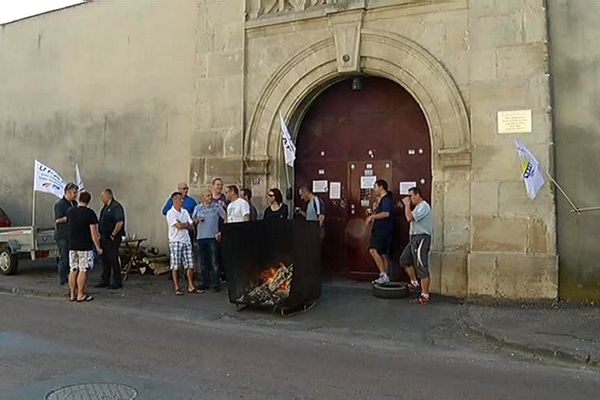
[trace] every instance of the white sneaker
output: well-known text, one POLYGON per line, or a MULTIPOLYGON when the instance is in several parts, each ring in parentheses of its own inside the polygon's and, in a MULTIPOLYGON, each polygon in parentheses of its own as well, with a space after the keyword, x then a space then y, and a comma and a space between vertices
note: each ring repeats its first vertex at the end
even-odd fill
POLYGON ((390 278, 385 273, 381 273, 378 279, 374 280, 373 283, 378 284, 383 284, 388 283, 390 282, 390 278))

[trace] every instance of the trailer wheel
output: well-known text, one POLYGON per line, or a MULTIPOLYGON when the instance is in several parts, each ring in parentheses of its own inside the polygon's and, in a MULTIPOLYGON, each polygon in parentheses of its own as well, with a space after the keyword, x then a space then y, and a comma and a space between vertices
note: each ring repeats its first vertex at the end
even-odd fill
POLYGON ((5 246, 0 246, 0 272, 4 275, 12 275, 16 273, 18 265, 18 259, 16 255, 12 254, 9 248, 5 246))
POLYGON ((402 282, 392 282, 384 284, 373 284, 373 295, 380 298, 386 298, 390 299, 395 298, 405 298, 409 296, 409 290, 406 283, 402 282))

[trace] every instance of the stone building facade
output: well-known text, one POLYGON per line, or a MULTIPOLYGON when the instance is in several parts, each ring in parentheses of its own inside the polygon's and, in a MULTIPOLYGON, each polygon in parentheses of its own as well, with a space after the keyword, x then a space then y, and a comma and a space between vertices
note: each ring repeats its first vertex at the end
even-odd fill
MULTIPOLYGON (((431 142, 431 202, 435 212, 433 247, 431 255, 433 291, 447 295, 515 298, 557 298, 558 272, 556 205, 553 187, 545 185, 535 202, 527 198, 513 141, 518 136, 550 170, 553 165, 553 139, 547 11, 544 0, 212 0, 180 1, 169 3, 136 1, 99 1, 4 26, 0 34, 0 74, 12 77, 0 84, 0 136, 9 143, 3 153, 3 168, 24 170, 37 157, 66 170, 74 160, 82 164, 92 191, 111 184, 127 206, 132 229, 159 243, 164 237, 164 222, 159 215, 160 205, 177 181, 188 179, 197 192, 215 176, 252 188, 259 207, 269 187, 288 187, 288 175, 281 150, 280 112, 295 136, 307 111, 327 88, 343 79, 359 76, 384 78, 408 91, 419 105, 427 121, 431 142), (498 134, 498 111, 532 110, 532 133, 498 134), (28 143, 42 137, 53 146, 28 143), (27 145, 24 158, 14 155, 27 145)), ((3 174, 2 202, 26 223, 27 201, 15 201, 9 194, 28 196, 30 177, 21 171, 16 176, 3 174)))

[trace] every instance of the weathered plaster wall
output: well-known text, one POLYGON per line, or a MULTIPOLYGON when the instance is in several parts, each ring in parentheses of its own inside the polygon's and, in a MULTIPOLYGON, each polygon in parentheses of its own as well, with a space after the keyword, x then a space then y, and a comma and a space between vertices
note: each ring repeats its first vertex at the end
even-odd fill
MULTIPOLYGON (((597 188, 598 176, 597 158, 600 153, 600 120, 598 109, 600 102, 600 87, 598 81, 600 70, 600 3, 592 1, 549 0, 552 79, 554 86, 554 112, 556 155, 556 178, 578 207, 600 207, 600 192, 597 188)), ((591 211, 577 215, 570 212, 572 208, 560 194, 557 201, 558 213, 558 245, 560 257, 560 295, 565 299, 600 301, 600 265, 599 261, 600 221, 600 211, 591 211)))
MULTIPOLYGON (((88 190, 94 195, 93 207, 99 209, 99 194, 102 188, 111 187, 126 207, 128 232, 149 238, 153 244, 164 244, 166 235, 165 224, 160 211, 167 196, 181 180, 186 180, 189 174, 195 71, 194 67, 198 11, 196 2, 183 0, 168 2, 133 0, 127 1, 107 0, 82 5, 5 25, 0 28, 0 203, 16 224, 30 224, 33 163, 36 158, 56 169, 68 180, 74 180, 74 164, 78 162, 88 190)), ((48 194, 37 194, 37 222, 41 225, 53 224, 52 205, 56 198, 48 194)))

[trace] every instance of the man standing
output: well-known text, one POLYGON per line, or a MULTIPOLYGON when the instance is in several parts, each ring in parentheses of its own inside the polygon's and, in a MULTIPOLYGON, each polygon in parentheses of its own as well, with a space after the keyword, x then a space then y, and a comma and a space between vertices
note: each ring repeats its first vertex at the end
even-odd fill
POLYGON ((99 239, 97 214, 87 206, 91 200, 91 196, 88 192, 84 192, 79 195, 79 205, 68 210, 67 217, 70 250, 69 255, 70 272, 68 280, 69 281, 70 297, 70 301, 84 302, 93 300, 93 297, 86 294, 87 275, 87 271, 93 267, 94 257, 94 246, 100 256, 103 254, 99 239))
POLYGON ((250 221, 250 209, 249 205, 247 201, 239 197, 239 191, 237 185, 231 185, 226 187, 226 199, 230 202, 227 208, 227 223, 236 223, 241 222, 250 221))
POLYGON ((244 188, 241 193, 241 197, 245 200, 246 200, 249 205, 250 209, 250 221, 254 221, 258 219, 258 213, 256 208, 252 203, 251 201, 252 197, 252 193, 250 189, 244 188))
POLYGON ((59 251, 58 268, 59 280, 61 286, 68 282, 69 270, 69 236, 66 216, 69 209, 77 206, 77 202, 75 201, 78 191, 78 187, 73 183, 68 183, 64 189, 64 196, 54 204, 55 228, 54 237, 59 251))
POLYGON ((111 189, 105 189, 101 194, 101 200, 104 205, 100 213, 99 230, 101 238, 101 246, 103 250, 102 261, 102 269, 101 282, 94 287, 101 288, 108 287, 111 289, 120 289, 122 285, 121 268, 119 258, 119 250, 122 238, 125 234, 125 217, 124 210, 121 204, 115 200, 111 189), (111 274, 112 276, 112 285, 111 282, 111 274))
POLYGON ((400 263, 404 268, 410 279, 410 287, 415 289, 419 287, 419 279, 421 282, 421 293, 416 302, 420 304, 425 304, 429 302, 429 286, 430 282, 428 264, 428 256, 431 240, 433 225, 433 219, 431 207, 422 197, 421 191, 418 187, 409 188, 409 195, 401 200, 404 204, 406 220, 410 223, 410 236, 409 243, 405 248, 400 258, 400 263), (411 205, 414 207, 411 211, 411 205))
POLYGON ((377 198, 374 208, 374 212, 366 218, 367 224, 372 224, 371 235, 369 245, 369 252, 380 272, 379 278, 373 281, 373 283, 380 284, 388 283, 390 279, 387 274, 388 270, 388 256, 390 250, 393 232, 393 225, 392 214, 394 205, 391 194, 388 191, 388 183, 384 180, 377 180, 374 185, 374 193, 377 198))
MULTIPOLYGON (((178 184, 178 192, 182 195, 183 201, 183 208, 188 211, 188 214, 191 215, 197 203, 195 199, 188 195, 189 189, 188 184, 183 182, 178 184)), ((162 214, 166 216, 168 212, 173 206, 173 201, 170 197, 166 202, 162 210, 162 214)))
POLYGON ((323 201, 318 197, 306 186, 302 186, 299 190, 299 194, 302 200, 308 203, 307 207, 306 212, 302 211, 299 207, 296 207, 295 211, 304 217, 305 217, 306 221, 318 221, 321 229, 321 239, 323 239, 325 233, 324 229, 325 215, 325 209, 323 201))
POLYGON ((167 213, 166 218, 168 226, 170 257, 170 264, 174 286, 175 294, 179 296, 184 294, 179 285, 179 276, 178 271, 180 267, 186 271, 188 288, 188 293, 193 294, 203 293, 204 292, 196 288, 194 281, 194 260, 190 233, 194 228, 193 222, 187 210, 183 206, 184 198, 180 192, 174 192, 171 196, 173 206, 167 213))
POLYGON ((221 178, 217 177, 212 180, 212 201, 221 206, 225 210, 228 203, 226 197, 223 193, 224 184, 221 178))
POLYGON ((212 285, 215 292, 221 291, 220 272, 220 264, 217 238, 219 234, 219 224, 220 220, 225 219, 225 212, 223 208, 216 203, 212 201, 212 192, 207 189, 203 193, 202 202, 196 206, 192 218, 197 227, 197 233, 198 247, 201 260, 202 271, 203 289, 207 289, 212 285))

